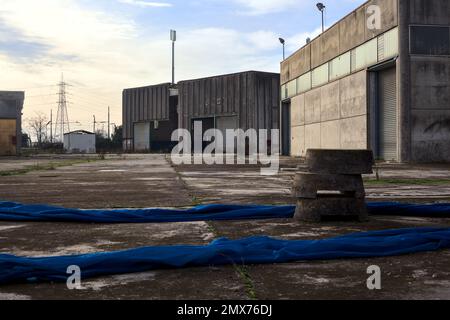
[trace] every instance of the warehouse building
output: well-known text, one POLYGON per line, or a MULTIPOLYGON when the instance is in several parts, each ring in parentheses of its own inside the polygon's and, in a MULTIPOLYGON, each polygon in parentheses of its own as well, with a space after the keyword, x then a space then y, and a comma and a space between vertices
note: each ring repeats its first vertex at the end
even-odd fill
POLYGON ((96 154, 96 137, 95 133, 90 132, 82 130, 78 130, 64 134, 64 141, 63 143, 64 149, 67 153, 76 154, 96 154))
POLYGON ((193 131, 194 122, 202 122, 203 133, 209 129, 219 129, 225 134, 227 129, 241 129, 245 131, 249 129, 279 129, 280 76, 276 73, 250 71, 246 72, 185 81, 178 83, 179 93, 179 127, 193 131))
POLYGON ((372 149, 378 159, 397 162, 450 162, 450 2, 446 0, 370 0, 361 6, 281 63, 282 105, 282 146, 284 155, 303 156, 309 148, 345 149, 372 149), (381 9, 380 25, 373 24, 377 8, 381 9))
POLYGON ((202 122, 203 131, 214 128, 222 130, 231 129, 279 129, 280 74, 253 71, 178 82, 176 86, 167 84, 123 90, 123 99, 124 150, 129 152, 156 151, 170 151, 177 143, 171 141, 171 135, 176 129, 181 128, 192 130, 195 121, 202 122))
POLYGON ((9 156, 18 154, 20 152, 22 136, 22 129, 21 125, 22 119, 22 112, 25 94, 22 92, 0 91, 0 156, 9 156))
POLYGON ((126 152, 170 151, 175 144, 171 141, 172 132, 177 129, 178 121, 177 113, 178 97, 178 92, 176 88, 169 83, 138 88, 126 89, 123 92, 123 147, 126 152))

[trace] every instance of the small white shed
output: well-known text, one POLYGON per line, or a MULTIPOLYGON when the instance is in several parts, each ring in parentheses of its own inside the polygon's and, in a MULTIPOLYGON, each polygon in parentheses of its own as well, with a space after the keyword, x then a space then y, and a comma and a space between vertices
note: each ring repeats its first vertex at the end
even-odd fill
POLYGON ((82 130, 78 130, 64 134, 64 149, 69 153, 96 153, 96 137, 94 133, 82 130))

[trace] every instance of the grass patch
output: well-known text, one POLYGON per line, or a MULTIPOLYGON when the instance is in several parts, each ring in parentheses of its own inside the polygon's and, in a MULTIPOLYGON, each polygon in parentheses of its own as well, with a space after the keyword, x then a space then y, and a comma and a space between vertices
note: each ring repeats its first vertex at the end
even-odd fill
POLYGON ((364 182, 365 184, 370 186, 385 185, 412 185, 429 186, 433 186, 450 185, 450 179, 380 179, 378 180, 365 180, 364 182))
POLYGON ((245 285, 247 296, 252 300, 257 300, 257 297, 253 282, 249 273, 248 267, 243 265, 242 266, 238 265, 234 265, 234 267, 236 271, 243 280, 245 285))
POLYGON ((45 164, 38 164, 27 166, 21 169, 6 171, 0 171, 0 176, 14 176, 21 175, 36 171, 52 171, 58 169, 56 168, 64 167, 93 162, 101 160, 102 159, 96 159, 94 158, 92 159, 67 160, 65 161, 56 162, 52 162, 45 164))

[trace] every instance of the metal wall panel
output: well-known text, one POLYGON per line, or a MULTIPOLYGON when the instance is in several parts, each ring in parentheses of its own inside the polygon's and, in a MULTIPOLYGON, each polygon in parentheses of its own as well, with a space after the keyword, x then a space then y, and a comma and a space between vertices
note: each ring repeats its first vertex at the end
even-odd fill
POLYGON ((240 128, 246 130, 250 128, 260 129, 269 128, 278 128, 279 118, 274 119, 274 115, 279 113, 273 111, 274 109, 279 110, 280 88, 280 83, 279 74, 256 72, 253 71, 234 74, 201 79, 185 81, 179 83, 179 98, 180 122, 183 128, 190 128, 191 121, 195 118, 201 118, 227 116, 238 116, 238 123, 240 128))
POLYGON ((123 91, 123 116, 124 140, 133 139, 134 135, 134 123, 140 122, 159 121, 165 121, 170 120, 177 121, 177 119, 169 119, 170 83, 160 85, 137 88, 127 89, 123 91))

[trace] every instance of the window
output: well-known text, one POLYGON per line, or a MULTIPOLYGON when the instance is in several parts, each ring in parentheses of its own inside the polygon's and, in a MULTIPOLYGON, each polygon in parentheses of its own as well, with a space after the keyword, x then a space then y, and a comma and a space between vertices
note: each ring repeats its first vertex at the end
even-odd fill
POLYGON ((327 63, 317 68, 312 71, 312 87, 316 87, 326 83, 329 81, 329 64, 327 63))
POLYGON ((379 37, 383 39, 383 47, 384 51, 382 57, 380 57, 379 61, 390 58, 394 57, 399 54, 398 53, 398 45, 399 41, 398 36, 398 28, 394 28, 381 36, 379 37))
POLYGON ((350 74, 351 70, 351 56, 350 52, 348 52, 336 58, 330 62, 330 80, 333 80, 349 74, 350 74))
POLYGON ((304 92, 305 92, 311 89, 311 72, 307 72, 309 73, 305 74, 298 78, 298 85, 297 83, 298 91, 299 93, 304 92))
POLYGON ((295 96, 297 93, 297 80, 295 79, 287 83, 287 95, 289 98, 295 96))
POLYGON ((288 98, 287 91, 287 85, 285 84, 286 85, 282 85, 281 88, 281 96, 282 100, 284 100, 288 98))
POLYGON ((441 55, 450 55, 450 28, 446 26, 410 26, 411 36, 411 40, 410 48, 411 54, 430 55, 440 56, 441 55))

